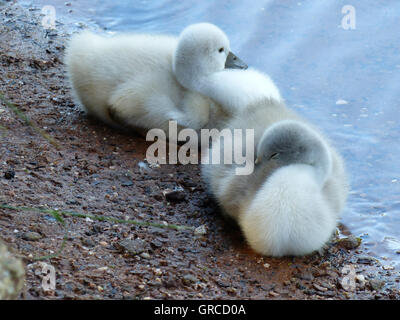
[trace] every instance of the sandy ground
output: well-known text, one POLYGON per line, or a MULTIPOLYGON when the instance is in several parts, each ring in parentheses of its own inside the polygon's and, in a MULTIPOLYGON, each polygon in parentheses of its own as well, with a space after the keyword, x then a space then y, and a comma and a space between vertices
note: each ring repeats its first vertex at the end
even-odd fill
POLYGON ((399 299, 399 273, 366 255, 363 246, 353 239, 333 240, 323 255, 315 254, 307 257, 275 259, 257 255, 250 250, 244 241, 237 226, 222 218, 215 203, 206 192, 198 166, 168 165, 150 169, 144 158, 148 143, 138 135, 119 132, 87 118, 73 102, 66 82, 62 59, 65 42, 69 35, 60 28, 49 32, 41 27, 37 11, 26 11, 11 1, 0 1, 0 205, 0 236, 14 254, 22 257, 26 268, 27 280, 19 299, 399 299), (55 267, 56 289, 47 291, 43 290, 43 263, 55 267), (136 225, 133 221, 161 224, 165 227, 136 225), (169 197, 164 193, 178 188, 177 197, 169 197), (37 209, 15 210, 4 206, 36 208, 37 209), (174 229, 165 226, 171 224, 190 227, 174 229), (206 232, 194 232, 194 228, 205 227, 206 232), (74 216, 62 214, 61 210, 72 212, 74 216))

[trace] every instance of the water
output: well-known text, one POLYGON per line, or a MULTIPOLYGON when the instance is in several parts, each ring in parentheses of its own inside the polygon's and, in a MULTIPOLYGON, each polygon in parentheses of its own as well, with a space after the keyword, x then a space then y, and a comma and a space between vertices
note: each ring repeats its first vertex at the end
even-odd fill
MULTIPOLYGON (((384 263, 400 266, 400 255, 395 253, 400 249, 400 66, 400 1, 394 0, 377 1, 373 0, 353 1, 355 12, 355 29, 345 30, 342 25, 342 8, 348 1, 329 0, 321 1, 280 1, 256 0, 251 2, 227 0, 211 1, 186 0, 138 1, 106 0, 102 1, 70 1, 71 6, 66 6, 64 1, 51 1, 33 0, 35 6, 54 5, 60 18, 66 21, 87 21, 111 31, 134 31, 178 34, 188 24, 206 21, 219 25, 231 39, 232 50, 250 65, 269 74, 276 83, 289 105, 322 129, 345 158, 352 186, 347 208, 341 221, 354 235, 361 236, 370 254, 388 260, 384 263)), ((27 5, 33 2, 21 1, 27 5)))

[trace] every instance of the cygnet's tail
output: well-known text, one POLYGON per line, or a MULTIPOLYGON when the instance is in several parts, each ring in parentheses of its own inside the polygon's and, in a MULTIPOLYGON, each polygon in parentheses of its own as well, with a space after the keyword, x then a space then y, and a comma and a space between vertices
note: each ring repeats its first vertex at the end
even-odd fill
POLYGON ((328 147, 320 135, 308 126, 296 121, 283 121, 274 125, 265 132, 258 147, 257 158, 258 166, 262 166, 269 162, 274 162, 277 168, 265 181, 259 189, 245 212, 240 216, 239 223, 248 242, 254 250, 262 254, 274 256, 295 255, 304 255, 320 249, 330 238, 336 226, 336 215, 327 203, 322 192, 324 183, 331 173, 332 162, 330 152, 328 147))

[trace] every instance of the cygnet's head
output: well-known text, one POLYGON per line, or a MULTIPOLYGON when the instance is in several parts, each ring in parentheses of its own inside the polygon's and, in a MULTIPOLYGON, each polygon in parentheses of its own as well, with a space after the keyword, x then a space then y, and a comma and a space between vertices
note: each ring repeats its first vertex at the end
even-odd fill
POLYGON ((266 130, 263 135, 257 149, 257 155, 256 164, 265 163, 272 160, 279 167, 295 164, 305 164, 314 167, 318 180, 323 184, 330 173, 332 164, 330 152, 326 144, 317 132, 316 132, 308 126, 300 122, 291 120, 285 120, 276 123, 266 130))
POLYGON ((207 23, 200 23, 191 25, 183 30, 179 38, 177 47, 174 55, 173 66, 175 74, 179 82, 184 86, 190 89, 194 89, 199 79, 221 71, 227 68, 246 69, 248 66, 232 53, 230 51, 230 45, 229 40, 224 32, 213 24, 207 23))

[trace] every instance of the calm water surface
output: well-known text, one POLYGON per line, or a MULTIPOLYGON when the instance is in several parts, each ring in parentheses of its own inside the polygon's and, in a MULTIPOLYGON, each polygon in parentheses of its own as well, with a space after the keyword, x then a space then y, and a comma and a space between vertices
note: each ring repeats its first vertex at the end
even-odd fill
POLYGON ((282 1, 185 0, 133 1, 114 0, 92 1, 60 1, 35 1, 20 1, 26 5, 42 6, 53 5, 57 11, 57 18, 67 23, 80 21, 97 25, 110 31, 134 31, 178 34, 185 26, 197 22, 211 22, 221 27, 231 39, 232 50, 250 65, 269 74, 276 83, 288 104, 321 128, 345 158, 351 182, 351 193, 342 221, 353 234, 361 237, 370 254, 387 260, 385 264, 400 266, 400 255, 395 252, 400 250, 400 27, 400 0, 386 0, 340 1, 336 0, 282 1), (345 30, 342 26, 342 7, 350 3, 355 9, 355 29, 345 30))

